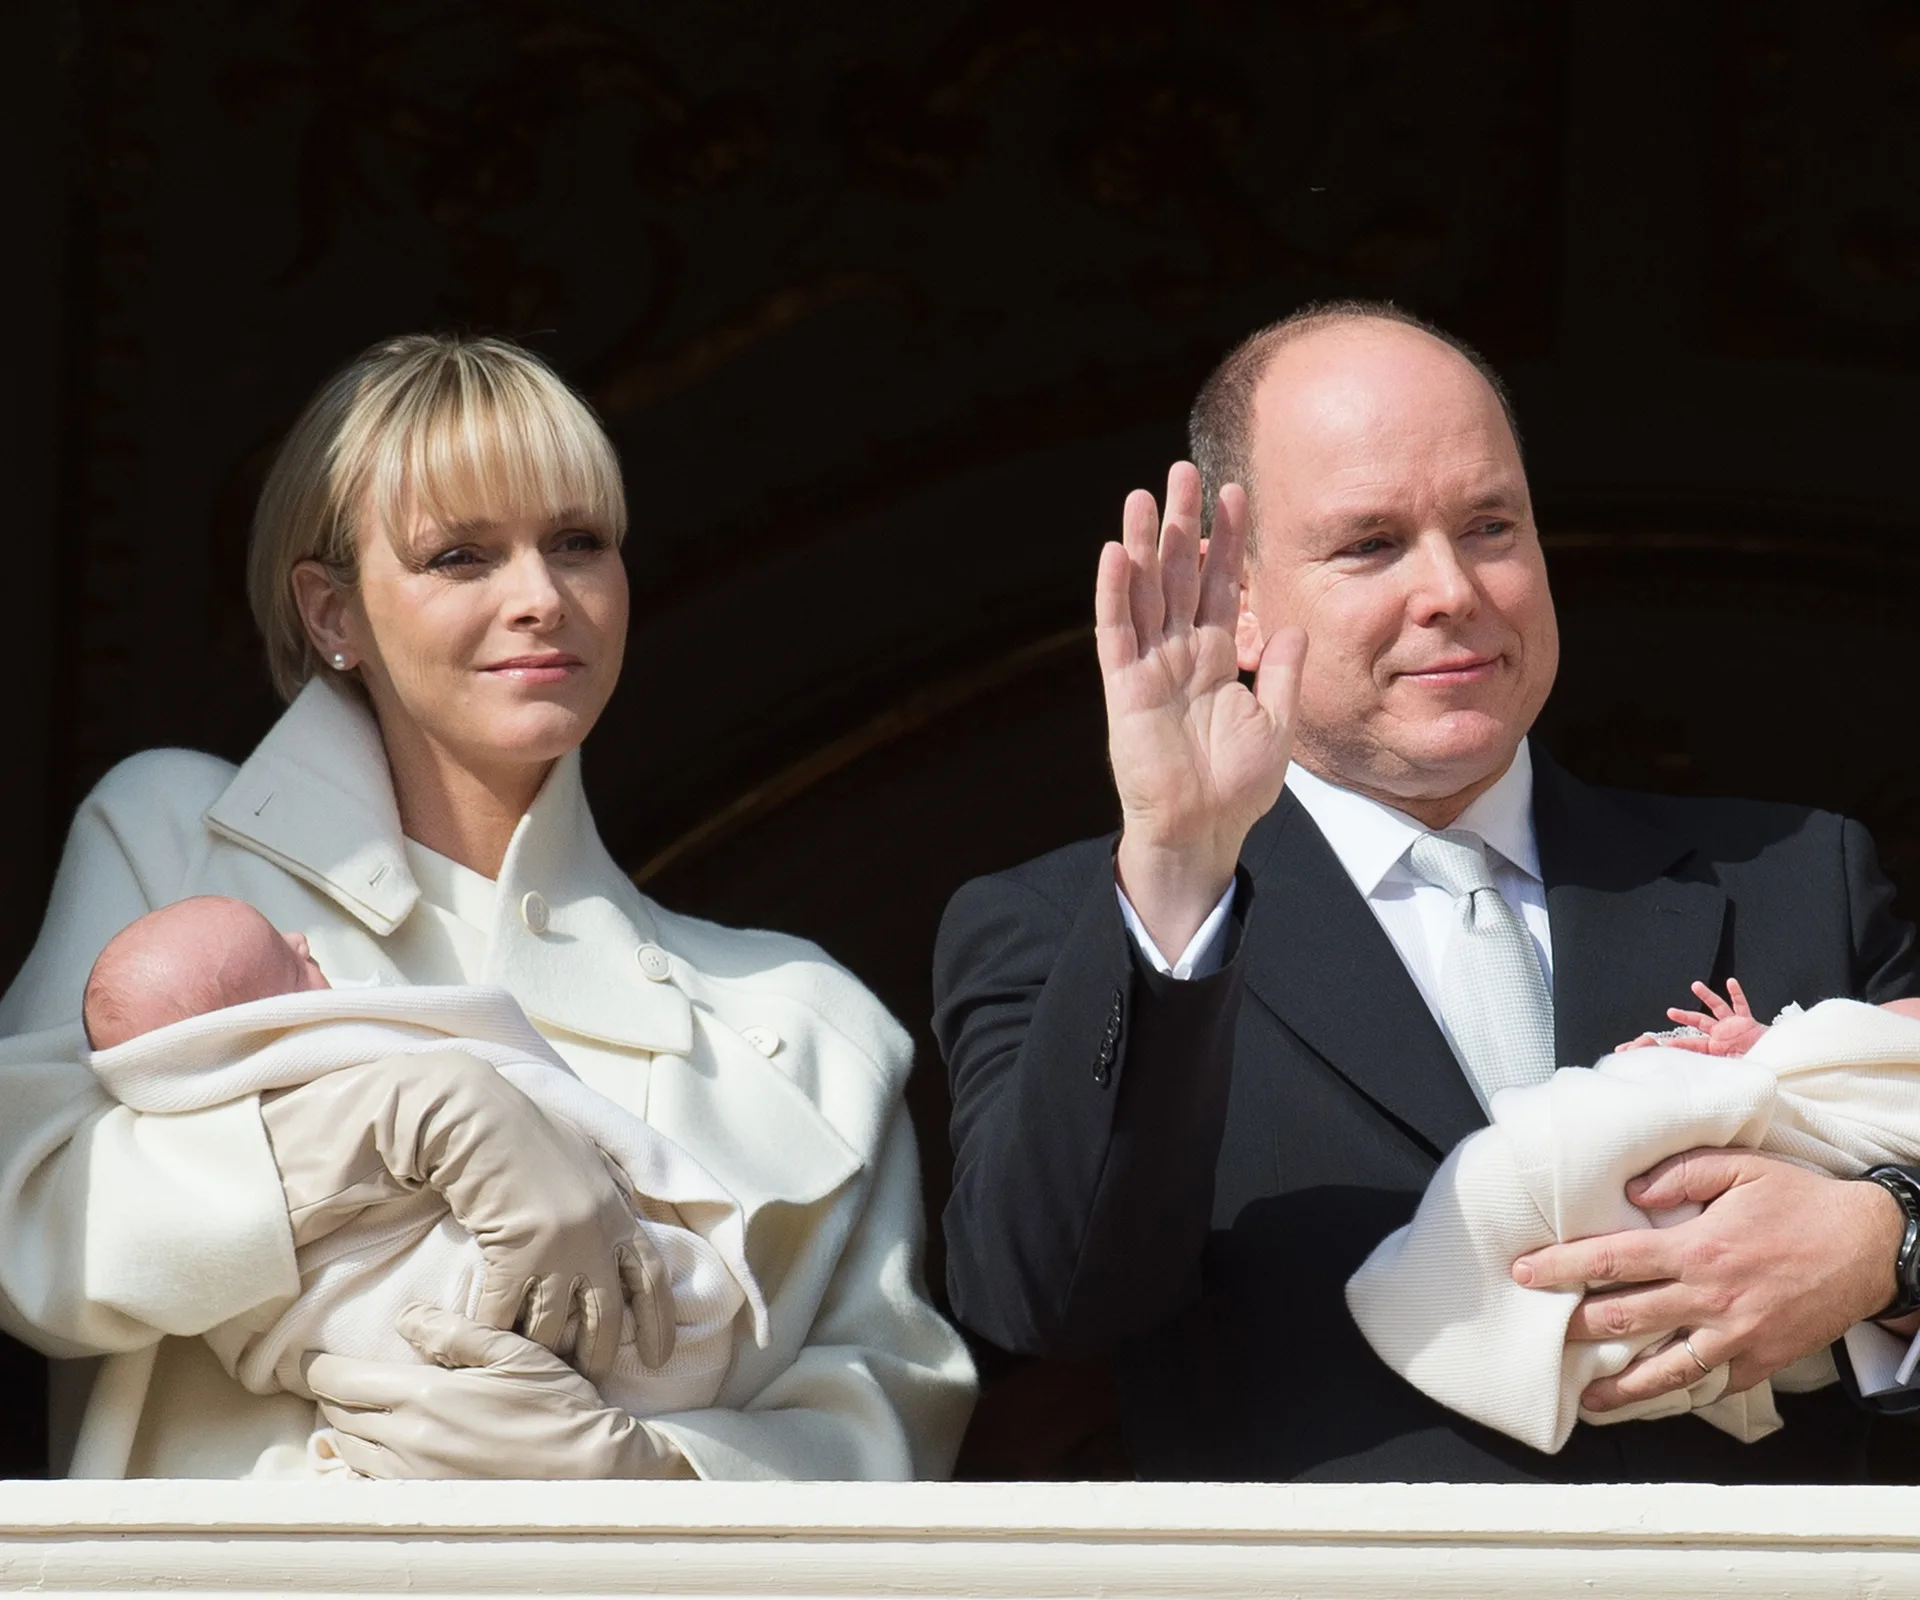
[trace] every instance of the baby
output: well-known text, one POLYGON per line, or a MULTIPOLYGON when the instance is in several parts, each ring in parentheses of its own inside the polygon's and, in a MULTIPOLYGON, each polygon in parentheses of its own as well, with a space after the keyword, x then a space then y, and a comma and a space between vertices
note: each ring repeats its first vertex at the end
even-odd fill
MULTIPOLYGON (((106 945, 88 978, 83 1005, 89 1065, 108 1092, 138 1111, 181 1111, 225 1103, 396 1054, 453 1050, 484 1060, 558 1123, 571 1127, 603 1152, 630 1188, 636 1224, 668 1270, 675 1324, 671 1355, 658 1367, 641 1360, 629 1311, 612 1372, 599 1383, 605 1399, 641 1417, 711 1405, 731 1364, 735 1316, 748 1306, 758 1340, 766 1339, 766 1308, 744 1256, 744 1223, 738 1203, 691 1157, 647 1124, 579 1082, 504 991, 478 987, 389 986, 333 990, 300 933, 281 934, 257 909, 232 898, 202 895, 136 919, 106 945)), ((205 1335, 231 1375, 258 1394, 287 1390, 310 1397, 302 1373, 305 1356, 316 1351, 394 1361, 421 1360, 392 1326, 401 1308, 415 1300, 475 1315, 485 1267, 478 1243, 454 1221, 442 1197, 428 1190, 367 1207, 330 1232, 299 1244, 300 1293, 291 1305, 231 1320, 205 1335)), ((323 1429, 312 1453, 318 1466, 328 1465, 323 1429)))
POLYGON ((244 902, 222 896, 196 896, 143 915, 109 941, 94 964, 84 992, 83 1021, 90 1048, 96 1052, 112 1049, 146 1033, 213 1011, 281 995, 331 988, 301 933, 280 934, 260 912, 244 902))

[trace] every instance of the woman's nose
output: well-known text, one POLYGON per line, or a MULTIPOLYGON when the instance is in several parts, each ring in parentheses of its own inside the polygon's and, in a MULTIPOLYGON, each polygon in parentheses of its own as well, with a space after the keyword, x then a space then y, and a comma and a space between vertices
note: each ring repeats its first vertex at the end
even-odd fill
POLYGON ((544 555, 534 554, 514 562, 511 571, 508 603, 512 624, 517 627, 552 629, 565 620, 566 608, 564 595, 556 583, 544 555))

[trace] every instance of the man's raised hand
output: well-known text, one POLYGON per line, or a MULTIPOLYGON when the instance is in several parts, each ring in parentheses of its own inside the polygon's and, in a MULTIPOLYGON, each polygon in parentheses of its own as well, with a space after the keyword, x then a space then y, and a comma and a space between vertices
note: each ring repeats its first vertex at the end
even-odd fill
POLYGON ((1251 692, 1238 679, 1235 639, 1249 519, 1246 497, 1236 484, 1221 488, 1210 542, 1201 540, 1201 482, 1196 468, 1182 461, 1170 470, 1164 520, 1149 491, 1135 490, 1124 505, 1123 540, 1102 550, 1096 589, 1096 629, 1109 726, 1109 754, 1124 818, 1116 866, 1122 888, 1160 950, 1176 961, 1230 883, 1244 836, 1279 796, 1287 764, 1307 638, 1299 628, 1281 628, 1266 640, 1251 692))

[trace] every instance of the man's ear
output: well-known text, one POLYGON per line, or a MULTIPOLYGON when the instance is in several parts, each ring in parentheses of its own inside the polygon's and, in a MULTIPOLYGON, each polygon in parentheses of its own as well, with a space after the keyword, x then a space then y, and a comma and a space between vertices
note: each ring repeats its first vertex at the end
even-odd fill
POLYGON ((1266 633, 1252 608, 1249 588, 1243 584, 1239 592, 1240 607, 1236 625, 1236 659, 1239 670, 1243 672, 1255 672, 1259 666, 1266 643, 1266 633))
POLYGON ((294 599, 310 643, 323 659, 331 660, 337 654, 356 655, 351 630, 347 592, 322 562, 309 559, 296 563, 290 575, 294 599))

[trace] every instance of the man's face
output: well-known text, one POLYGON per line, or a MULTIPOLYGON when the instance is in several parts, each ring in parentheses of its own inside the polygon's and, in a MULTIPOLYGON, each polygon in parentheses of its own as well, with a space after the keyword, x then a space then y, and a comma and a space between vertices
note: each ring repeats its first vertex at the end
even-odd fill
POLYGON ((1363 320, 1309 333, 1276 353, 1255 397, 1252 486, 1259 547, 1247 575, 1240 644, 1242 666, 1257 662, 1260 644, 1278 626, 1297 623, 1309 637, 1294 744, 1294 759, 1329 780, 1419 813, 1460 807, 1502 774, 1548 695, 1557 667, 1559 636, 1517 446, 1492 389, 1459 354, 1414 328, 1363 320))

